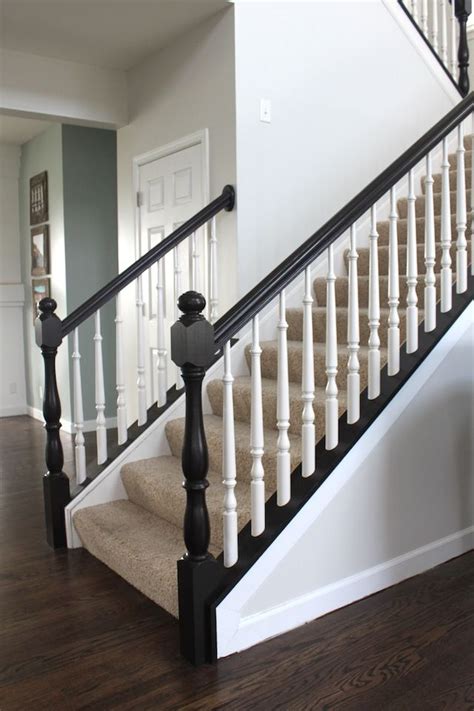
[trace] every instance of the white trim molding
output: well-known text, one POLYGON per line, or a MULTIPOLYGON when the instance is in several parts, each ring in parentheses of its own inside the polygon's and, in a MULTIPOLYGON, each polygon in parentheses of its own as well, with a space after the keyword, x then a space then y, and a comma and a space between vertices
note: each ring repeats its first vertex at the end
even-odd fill
POLYGON ((0 284, 0 308, 15 307, 23 307, 25 302, 25 294, 24 285, 21 283, 16 283, 14 284, 0 284))

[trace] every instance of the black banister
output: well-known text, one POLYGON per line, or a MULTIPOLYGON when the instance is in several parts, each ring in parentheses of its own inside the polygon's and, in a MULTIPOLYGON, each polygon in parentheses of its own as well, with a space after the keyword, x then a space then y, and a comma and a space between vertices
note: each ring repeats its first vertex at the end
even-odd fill
POLYGON ((470 115, 474 107, 474 92, 472 92, 397 159, 363 190, 338 212, 218 320, 215 325, 215 347, 219 349, 257 314, 332 243, 352 225, 402 178, 463 120, 470 115))
POLYGON ((66 336, 104 305, 155 263, 213 217, 223 210, 230 211, 234 208, 235 196, 234 188, 227 184, 220 195, 177 229, 163 241, 144 255, 89 298, 62 321, 62 337, 66 336))

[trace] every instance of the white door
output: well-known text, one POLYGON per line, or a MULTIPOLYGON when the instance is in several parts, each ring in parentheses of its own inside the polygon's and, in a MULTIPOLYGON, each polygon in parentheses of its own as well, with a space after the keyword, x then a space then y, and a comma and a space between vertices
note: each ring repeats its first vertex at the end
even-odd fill
MULTIPOLYGON (((206 269, 207 249, 204 228, 200 228, 194 236, 186 239, 162 261, 160 270, 157 264, 143 276, 143 295, 146 324, 146 345, 145 374, 147 386, 147 407, 158 400, 158 358, 160 345, 162 358, 166 360, 166 377, 162 372, 160 377, 166 379, 166 390, 176 383, 177 371, 170 359, 170 327, 179 315, 176 303, 178 295, 191 288, 206 293, 206 269), (163 311, 163 319, 157 317, 163 311), (163 344, 167 354, 163 354, 163 344)), ((147 252, 203 207, 202 160, 202 150, 201 143, 139 166, 139 248, 140 256, 147 252)))

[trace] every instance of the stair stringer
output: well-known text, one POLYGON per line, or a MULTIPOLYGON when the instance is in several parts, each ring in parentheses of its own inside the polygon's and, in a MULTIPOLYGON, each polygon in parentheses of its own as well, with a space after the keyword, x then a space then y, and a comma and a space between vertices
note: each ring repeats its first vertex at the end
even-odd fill
MULTIPOLYGON (((291 580, 294 589, 298 587, 298 568, 314 569, 317 561, 301 555, 304 545, 304 537, 308 536, 306 546, 313 550, 316 544, 309 534, 313 526, 317 525, 326 510, 360 474, 360 468, 375 449, 381 444, 385 446, 392 430, 407 411, 410 405, 420 394, 432 376, 448 372, 457 397, 471 387, 474 380, 472 349, 474 334, 474 306, 472 300, 411 376, 315 493, 232 589, 216 606, 216 629, 217 657, 223 657, 295 628, 320 616, 367 596, 461 554, 474 547, 474 491, 471 476, 459 475, 456 481, 452 471, 443 471, 437 482, 446 488, 438 493, 445 511, 459 510, 458 526, 420 544, 420 532, 426 519, 412 520, 403 525, 412 527, 405 532, 410 539, 416 539, 415 532, 418 528, 418 542, 412 547, 405 542, 405 549, 395 556, 380 560, 356 572, 350 571, 346 574, 340 570, 335 580, 311 590, 306 589, 276 604, 262 605, 262 592, 284 590, 286 581, 291 580), (457 367, 447 367, 447 359, 456 357, 455 348, 464 353, 457 363, 465 363, 464 375, 457 367), (293 554, 293 566, 284 565, 293 554)), ((341 543, 341 522, 334 521, 332 531, 329 525, 323 545, 325 555, 331 555, 330 543, 335 540, 341 543)), ((442 380, 435 376, 429 386, 436 388, 442 380)), ((460 430, 451 450, 463 440, 460 430)), ((461 454, 467 461, 465 467, 469 471, 469 451, 461 454)), ((469 405, 464 429, 469 429, 469 405)), ((396 457, 397 452, 392 441, 391 456, 396 457)), ((433 491, 426 493, 433 506, 433 491)), ((371 482, 379 473, 370 471, 371 482)), ((393 502, 397 500, 391 479, 393 502)), ((459 420, 467 413, 459 412, 459 420)), ((417 495, 415 482, 413 496, 417 495)), ((433 443, 439 439, 434 435, 433 443)))

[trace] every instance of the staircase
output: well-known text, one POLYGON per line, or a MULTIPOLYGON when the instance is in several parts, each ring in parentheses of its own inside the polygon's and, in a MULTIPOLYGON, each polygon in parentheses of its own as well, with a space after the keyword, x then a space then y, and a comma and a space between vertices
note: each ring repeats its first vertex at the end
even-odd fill
MULTIPOLYGON (((121 475, 128 498, 80 510, 74 515, 74 524, 85 547, 118 574, 174 616, 178 617, 178 599, 176 563, 183 553, 182 530, 185 502, 182 487, 181 453, 184 439, 185 419, 169 420, 166 425, 166 436, 172 455, 132 462, 122 468, 121 475)), ((203 417, 209 453, 209 487, 207 497, 211 533, 209 552, 216 558, 224 548, 222 517, 223 408, 224 386, 222 380, 211 380, 206 386, 213 413, 203 417)), ((251 476, 253 459, 249 444, 251 438, 252 383, 251 374, 252 346, 248 345, 245 352, 250 375, 236 378, 233 384, 237 478, 235 493, 238 504, 238 531, 251 520, 251 476)), ((278 362, 279 341, 261 341, 261 375, 264 452, 262 462, 265 474, 265 499, 270 498, 277 490, 278 431, 277 424, 278 362)), ((302 400, 304 311, 302 307, 286 309, 287 333, 290 456, 292 473, 302 461, 301 424, 304 404, 302 400)), ((326 387, 327 279, 320 277, 313 281, 312 331, 315 385, 314 411, 317 442, 324 437, 326 413, 326 387)), ((349 276, 341 276, 335 281, 336 309, 338 417, 342 417, 347 409, 347 391, 348 362, 346 341, 348 330, 349 276)), ((370 248, 361 248, 358 252, 358 283, 360 348, 358 352, 361 393, 367 388, 369 380, 369 340, 370 248)), ((407 303, 407 271, 408 198, 398 199, 398 252, 400 305, 407 303)), ((382 305, 388 305, 390 221, 379 221, 376 226, 378 237, 379 292, 382 305)), ((434 219, 436 242, 436 301, 440 300, 442 177, 433 175, 434 219)), ((425 192, 416 199, 416 232, 420 239, 416 252, 418 275, 425 272, 425 249, 421 241, 425 232, 425 192)), ((380 311, 380 367, 384 368, 388 359, 387 348, 389 309, 385 306, 380 311)), ((472 142, 469 136, 465 140, 466 190, 468 226, 472 218, 470 201, 471 191, 472 142)), ((452 216, 451 220, 452 235, 456 235, 456 153, 449 156, 452 216)), ((406 339, 406 317, 404 309, 400 307, 400 337, 403 344, 406 339)), ((424 321, 424 288, 418 288, 419 323, 424 321)), ((456 265, 456 245, 453 240, 450 250, 452 263, 456 265)), ((349 258, 348 249, 345 254, 346 266, 349 258)))

